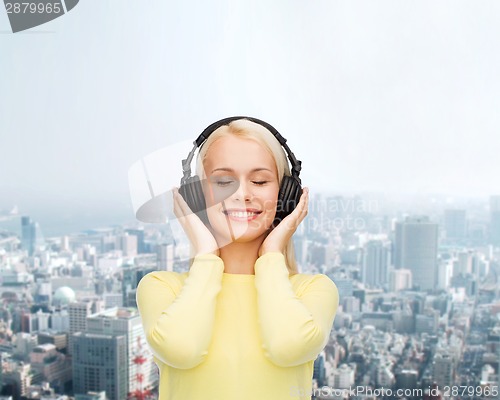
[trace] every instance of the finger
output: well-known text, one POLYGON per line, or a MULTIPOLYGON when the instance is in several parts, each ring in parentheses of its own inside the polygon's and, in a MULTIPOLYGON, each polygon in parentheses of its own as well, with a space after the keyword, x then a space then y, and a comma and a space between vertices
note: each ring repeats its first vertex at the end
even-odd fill
POLYGON ((297 209, 298 207, 301 213, 307 207, 308 193, 308 189, 306 188, 305 187, 301 195, 299 203, 297 209))
POLYGON ((174 208, 174 212, 178 220, 182 222, 184 221, 186 216, 182 206, 180 198, 181 196, 176 189, 173 190, 174 208))
POLYGON ((198 214, 194 213, 189 206, 177 189, 175 191, 176 200, 179 211, 179 215, 178 219, 187 235, 191 238, 195 238, 196 234, 195 232, 199 232, 201 229, 206 228, 200 218, 198 214))
POLYGON ((291 229, 296 229, 300 224, 306 216, 308 212, 308 188, 304 188, 303 192, 300 199, 298 206, 294 211, 292 214, 296 213, 295 214, 293 218, 293 225, 289 225, 291 229))
POLYGON ((181 208, 179 204, 179 198, 178 200, 179 195, 174 189, 173 192, 173 198, 174 200, 173 205, 173 209, 174 213, 182 227, 183 227, 184 231, 188 228, 186 223, 186 219, 182 212, 181 208))
POLYGON ((294 218, 301 221, 305 216, 307 214, 308 204, 308 188, 304 188, 303 193, 302 193, 300 198, 299 203, 291 215, 294 215, 294 218))
MULTIPOLYGON (((196 221, 193 217, 191 211, 185 216, 186 208, 190 211, 189 207, 180 194, 177 189, 173 189, 174 197, 174 207, 177 211, 176 213, 177 219, 191 242, 195 245, 196 241, 196 235, 194 232, 197 230, 196 225, 196 221)), ((212 249, 206 251, 212 251, 212 249)))
POLYGON ((173 211, 176 217, 179 218, 181 217, 180 213, 180 209, 178 203, 178 199, 176 191, 176 187, 172 188, 173 207, 173 211))
POLYGON ((294 211, 283 220, 283 222, 286 228, 290 230, 296 230, 302 219, 302 217, 301 219, 302 214, 299 208, 297 207, 294 211))
POLYGON ((304 205, 303 208, 304 217, 306 216, 308 212, 309 200, 309 188, 306 188, 305 199, 304 205))
POLYGON ((178 202, 179 207, 182 212, 184 216, 187 216, 193 213, 193 212, 190 208, 187 203, 177 189, 175 190, 178 202))
POLYGON ((308 196, 308 188, 302 192, 298 205, 289 215, 285 217, 277 227, 283 226, 289 230, 295 230, 303 219, 304 219, 307 214, 308 196))
POLYGON ((185 205, 185 202, 176 187, 173 191, 174 201, 174 212, 179 222, 183 228, 188 235, 191 230, 191 226, 192 222, 191 223, 190 216, 191 212, 186 213, 185 207, 189 208, 187 205, 183 207, 183 201, 185 205))

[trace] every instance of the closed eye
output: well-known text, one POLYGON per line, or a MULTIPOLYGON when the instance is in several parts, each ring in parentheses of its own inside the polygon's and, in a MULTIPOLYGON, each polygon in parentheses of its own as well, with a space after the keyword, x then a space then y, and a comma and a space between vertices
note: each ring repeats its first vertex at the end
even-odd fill
POLYGON ((262 185, 266 183, 268 183, 268 181, 254 181, 252 182, 258 185, 262 185))
POLYGON ((218 181, 215 183, 219 186, 223 186, 221 187, 227 186, 235 181, 218 181))

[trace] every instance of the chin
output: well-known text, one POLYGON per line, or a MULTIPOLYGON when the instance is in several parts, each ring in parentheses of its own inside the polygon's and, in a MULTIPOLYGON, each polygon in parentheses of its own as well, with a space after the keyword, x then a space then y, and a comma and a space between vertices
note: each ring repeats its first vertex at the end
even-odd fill
POLYGON ((275 216, 267 213, 261 214, 259 217, 252 221, 234 221, 227 218, 224 214, 209 212, 208 217, 211 227, 212 234, 216 237, 217 241, 226 244, 233 242, 232 236, 228 226, 229 222, 234 238, 234 242, 242 243, 243 242, 251 242, 265 236, 270 232, 275 216))
MULTIPOLYGON (((216 224, 216 229, 212 229, 212 232, 217 239, 218 243, 228 244, 232 242, 243 243, 247 242, 251 242, 260 238, 267 235, 270 231, 270 229, 262 230, 263 229, 256 230, 249 226, 244 227, 240 227, 233 225, 231 226, 234 239, 232 238, 231 233, 228 229, 227 225, 220 227, 220 225, 216 224)), ((212 223, 212 228, 214 225, 212 223)))

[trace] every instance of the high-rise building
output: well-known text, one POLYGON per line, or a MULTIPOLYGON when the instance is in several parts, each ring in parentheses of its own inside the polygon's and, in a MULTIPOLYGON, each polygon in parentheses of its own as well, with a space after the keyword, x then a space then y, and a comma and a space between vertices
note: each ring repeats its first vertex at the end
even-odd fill
POLYGON ((460 240, 466 238, 467 228, 466 211, 463 209, 446 209, 444 212, 444 229, 446 233, 446 239, 455 240, 460 240))
POLYGON ((73 302, 68 305, 69 323, 69 334, 68 353, 71 354, 73 353, 73 343, 74 339, 73 334, 79 332, 85 332, 87 328, 87 316, 92 314, 92 302, 73 302))
POLYGON ((35 249, 40 245, 43 244, 43 237, 38 223, 33 221, 29 216, 23 216, 21 219, 21 236, 21 244, 23 249, 27 251, 30 256, 34 253, 35 249))
POLYGON ((338 368, 333 371, 333 387, 340 389, 348 389, 354 384, 355 380, 355 372, 354 368, 350 365, 343 363, 338 368))
POLYGON ((389 289, 391 292, 395 292, 412 288, 412 274, 410 270, 401 268, 402 269, 393 269, 390 273, 389 285, 389 289))
POLYGON ((415 316, 415 331, 419 334, 425 332, 429 334, 435 334, 439 327, 439 313, 437 310, 433 310, 429 309, 423 313, 415 316))
POLYGON ((363 249, 362 274, 362 282, 372 287, 381 287, 387 284, 387 278, 390 261, 390 242, 385 242, 378 240, 370 240, 365 245, 363 249))
POLYGON ((164 271, 173 271, 174 255, 174 244, 172 243, 166 244, 168 243, 162 243, 157 245, 157 251, 158 269, 164 271))
POLYGON ((446 290, 450 285, 451 280, 453 275, 453 268, 455 264, 454 260, 447 259, 449 260, 444 260, 438 263, 438 269, 437 288, 442 290, 446 290))
POLYGON ((25 397, 28 393, 28 388, 32 385, 33 372, 30 364, 20 360, 9 358, 2 365, 4 369, 2 373, 2 378, 3 384, 10 387, 11 393, 14 395, 7 397, 8 399, 25 397))
POLYGON ((317 382, 319 387, 326 385, 325 370, 325 355, 324 349, 318 356, 314 362, 313 367, 313 377, 317 382))
POLYGON ((125 264, 123 267, 122 292, 122 303, 124 307, 136 307, 136 292, 137 286, 142 277, 148 273, 156 270, 156 265, 153 267, 152 265, 141 267, 133 265, 129 265, 125 264))
POLYGON ((457 258, 454 264, 455 267, 453 271, 453 276, 461 275, 466 276, 464 275, 472 274, 473 270, 474 253, 470 250, 465 250, 457 252, 457 258))
POLYGON ((117 247, 122 250, 123 256, 128 257, 132 257, 137 255, 138 251, 138 240, 137 236, 126 233, 125 234, 117 237, 117 247))
POLYGON ((33 375, 33 383, 40 383, 43 381, 49 382, 51 386, 62 392, 67 382, 71 380, 71 362, 65 355, 57 351, 56 345, 49 343, 44 344, 40 344, 34 348, 30 354, 29 360, 32 367, 33 375))
POLYGON ((455 373, 455 368, 454 361, 450 354, 443 352, 439 353, 439 352, 435 354, 433 361, 433 377, 435 382, 440 389, 446 386, 453 386, 455 382, 454 383, 455 373))
POLYGON ((67 309, 63 309, 58 311, 57 310, 52 313, 51 318, 51 325, 52 329, 58 332, 69 332, 69 314, 67 309))
POLYGON ((388 360, 384 360, 383 358, 377 363, 378 365, 376 373, 376 383, 381 387, 392 387, 395 383, 395 378, 394 374, 392 370, 392 362, 388 360))
POLYGON ((291 238, 293 238, 294 245, 296 257, 297 262, 301 270, 307 265, 308 247, 309 242, 308 241, 305 236, 301 236, 295 235, 291 238))
POLYGON ((137 251, 140 255, 141 254, 146 252, 144 237, 145 239, 145 234, 144 229, 126 229, 125 232, 132 236, 136 236, 137 238, 137 251))
POLYGON ((139 374, 138 366, 134 362, 134 353, 137 349, 138 339, 143 345, 144 357, 148 359, 142 366, 140 371, 143 375, 142 388, 150 389, 158 385, 158 373, 151 353, 147 348, 145 336, 140 316, 136 308, 114 307, 92 315, 87 317, 87 332, 91 333, 113 335, 123 335, 126 337, 127 349, 127 389, 129 393, 139 389, 138 372, 139 374))
POLYGON ((115 335, 99 334, 83 332, 78 332, 74 334, 74 352, 72 360, 73 372, 73 384, 74 392, 80 394, 85 394, 90 391, 106 391, 107 399, 112 400, 122 400, 127 398, 127 339, 126 335, 115 335))
POLYGON ((435 289, 437 282, 437 259, 438 237, 438 224, 431 222, 427 216, 416 216, 414 217, 406 217, 405 221, 396 223, 395 248, 395 258, 394 263, 396 268, 406 268, 411 270, 413 283, 422 290, 435 289))

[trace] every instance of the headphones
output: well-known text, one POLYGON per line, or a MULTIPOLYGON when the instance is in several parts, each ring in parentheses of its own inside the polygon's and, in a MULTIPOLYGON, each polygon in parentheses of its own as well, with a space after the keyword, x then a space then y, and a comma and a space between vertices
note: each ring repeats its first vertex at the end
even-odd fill
POLYGON ((286 143, 286 139, 271 125, 257 118, 241 116, 236 116, 225 118, 213 123, 206 128, 193 143, 195 145, 186 158, 182 160, 182 164, 183 176, 180 183, 179 192, 193 212, 197 213, 205 225, 209 225, 208 217, 206 213, 206 205, 199 175, 191 176, 191 169, 190 165, 196 149, 201 147, 211 134, 220 127, 228 124, 235 120, 244 119, 254 122, 266 128, 274 135, 286 152, 292 166, 291 171, 291 176, 283 176, 278 195, 277 210, 275 218, 273 222, 273 228, 277 225, 296 208, 299 202, 302 191, 300 175, 301 167, 301 161, 296 159, 286 143))

